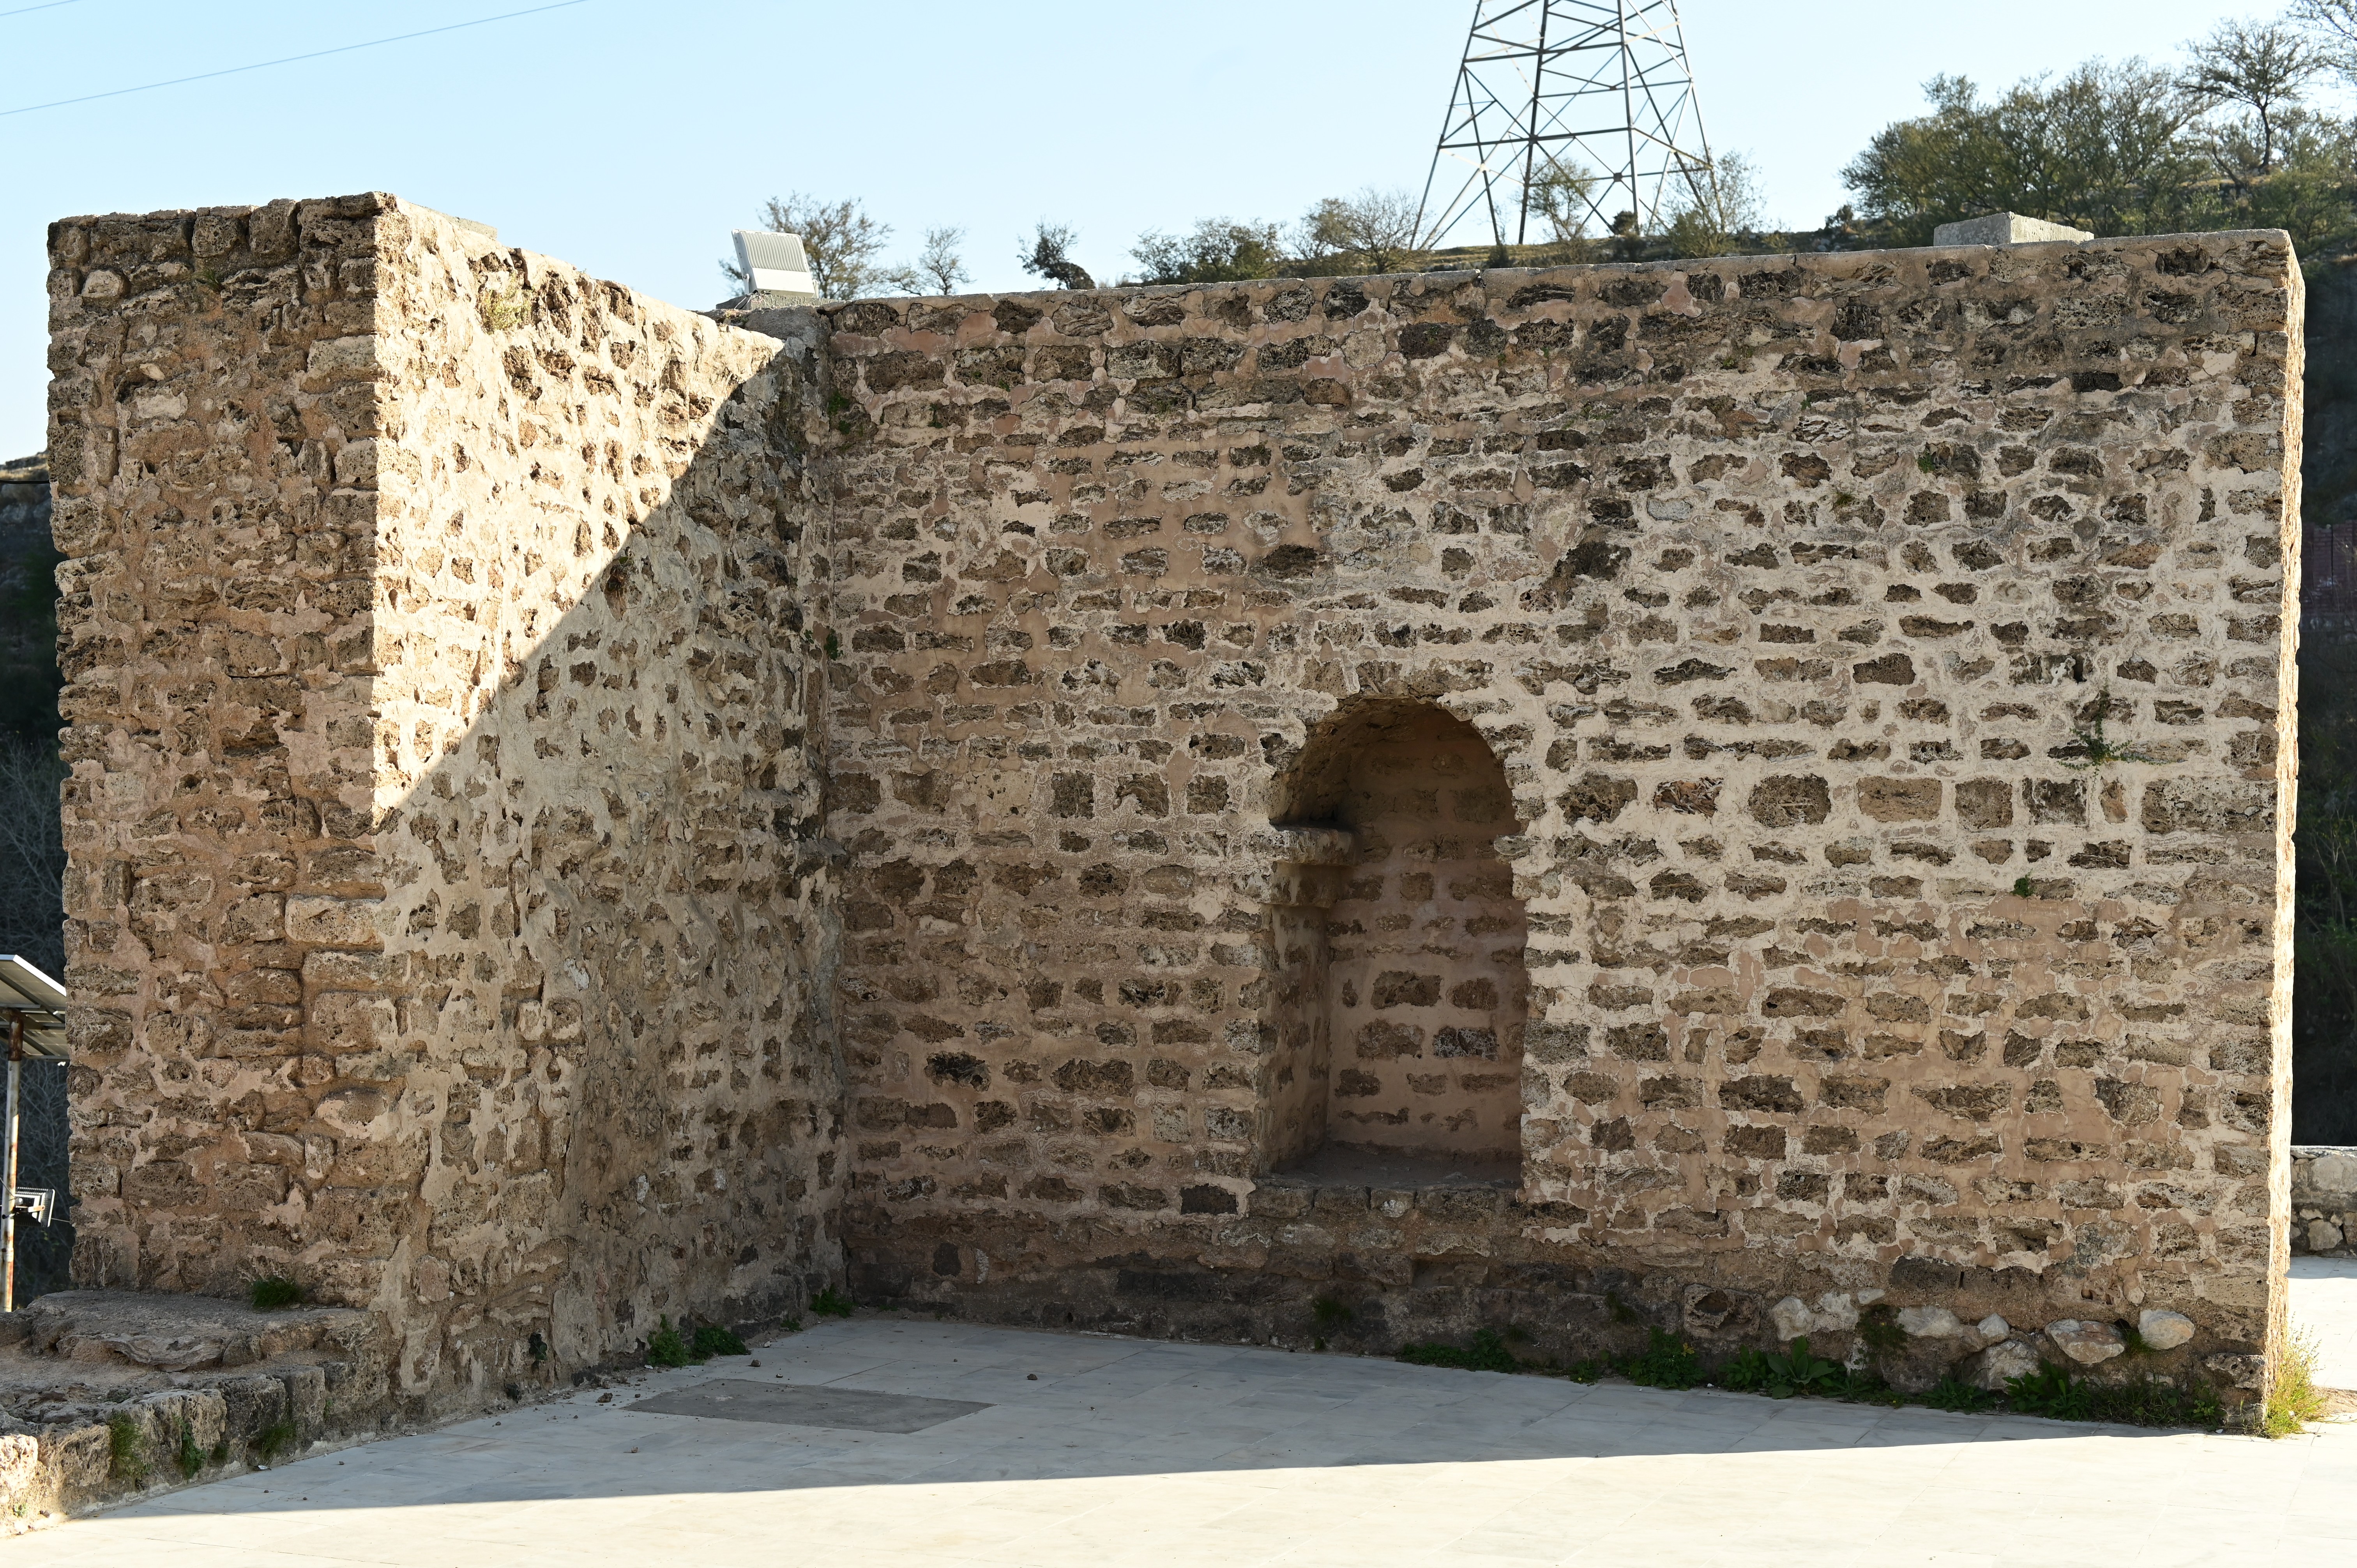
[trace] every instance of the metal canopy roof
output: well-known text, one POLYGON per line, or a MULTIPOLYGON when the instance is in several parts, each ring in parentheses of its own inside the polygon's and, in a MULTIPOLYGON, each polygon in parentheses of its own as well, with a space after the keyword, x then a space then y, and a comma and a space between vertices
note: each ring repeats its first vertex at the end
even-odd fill
POLYGON ((25 1047, 30 1054, 62 1059, 66 1055, 66 992, 63 986, 29 961, 16 955, 0 955, 0 1023, 20 1016, 23 1021, 25 1047))

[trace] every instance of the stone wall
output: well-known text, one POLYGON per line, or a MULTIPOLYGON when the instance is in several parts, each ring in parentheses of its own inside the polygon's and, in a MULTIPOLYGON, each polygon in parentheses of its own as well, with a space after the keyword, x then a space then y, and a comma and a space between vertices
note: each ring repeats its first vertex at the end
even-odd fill
POLYGON ((1306 1338, 1316 1295, 1351 1304, 1363 1343, 1512 1320, 1567 1359, 1640 1315, 1749 1343, 1774 1324, 1839 1344, 1864 1304, 1924 1307, 1914 1322, 2103 1323, 2174 1310, 2201 1326, 2190 1354, 2249 1355, 2264 1338, 2281 1228, 2288 683, 2285 517, 2296 470, 2299 282, 2279 237, 2234 236, 851 306, 831 311, 833 616, 845 647, 831 689, 836 835, 853 852, 842 968, 853 1100, 855 1276, 870 1294, 1015 1318, 1306 1338), (1307 746, 1356 712, 1417 703, 1469 725, 1502 763, 1520 831, 1497 840, 1530 929, 1517 1188, 1455 1190, 1441 1171, 1348 1186, 1304 1179, 1262 1137, 1320 1036, 1297 1018, 1308 950, 1271 946, 1300 904, 1266 898, 1307 746))
POLYGON ((38 456, 0 463, 0 559, 14 560, 48 539, 51 510, 46 457, 38 456))
POLYGON ((2340 1256, 2357 1255, 2357 1148, 2295 1145, 2291 1150, 2290 1219, 2291 1249, 2294 1252, 2340 1256))
POLYGON ((1358 1346, 1515 1323, 1566 1360, 1674 1327, 1720 1351, 1807 1332, 1821 1353, 1862 1347, 1864 1314, 1903 1326, 1895 1379, 2116 1354, 2119 1324, 2247 1389, 2279 1313, 2287 1200, 2288 787, 2300 283, 2280 234, 855 304, 698 321, 378 198, 59 227, 58 528, 70 567, 75 964, 95 1271, 106 1280, 210 1290, 278 1260, 400 1319, 405 1390, 479 1388, 540 1323, 568 1361, 628 1343, 655 1313, 780 1311, 847 1254, 861 1298, 1021 1321, 1358 1346))
POLYGON ((291 1273, 326 1300, 384 1312, 399 1340, 398 1392, 414 1400, 472 1399, 526 1364, 535 1337, 573 1365, 633 1347, 662 1315, 775 1316, 835 1273, 835 1067, 823 1031, 823 876, 801 852, 820 804, 804 710, 799 467, 773 441, 781 410, 799 415, 801 372, 779 343, 634 296, 385 196, 67 222, 53 228, 53 469, 66 573, 70 985, 73 988, 81 1283, 229 1294, 255 1273, 291 1273))

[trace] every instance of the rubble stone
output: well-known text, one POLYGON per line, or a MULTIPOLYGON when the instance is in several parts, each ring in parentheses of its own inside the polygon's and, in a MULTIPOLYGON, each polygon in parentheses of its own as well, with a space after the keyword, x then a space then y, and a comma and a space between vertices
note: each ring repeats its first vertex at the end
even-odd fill
POLYGON ((2044 1330, 2044 1337, 2065 1355, 2082 1364, 2094 1364, 2124 1353, 2126 1344, 2115 1326, 2110 1324, 2085 1320, 2061 1319, 2048 1324, 2044 1330))
POLYGON ((1964 1380, 1976 1387, 1994 1392, 2003 1392, 2012 1379, 2038 1373, 2043 1362, 2035 1349, 2019 1339, 2006 1339, 1986 1348, 1965 1363, 1964 1380))
POLYGON ((2146 1309, 2139 1313, 2137 1323, 2138 1335, 2148 1348, 2162 1351, 2173 1349, 2189 1342, 2196 1334, 2197 1326, 2191 1318, 2183 1314, 2165 1309, 2146 1309))
POLYGON ((1897 1322, 1910 1337, 1941 1338, 1958 1337, 1965 1332, 1964 1326, 1953 1312, 1943 1306, 1902 1308, 1898 1312, 1897 1322))

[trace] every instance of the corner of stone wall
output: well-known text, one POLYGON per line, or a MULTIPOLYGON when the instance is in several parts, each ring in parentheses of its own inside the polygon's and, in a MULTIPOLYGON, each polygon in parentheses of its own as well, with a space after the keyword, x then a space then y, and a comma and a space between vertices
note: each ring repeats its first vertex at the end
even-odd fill
POLYGON ((387 196, 66 221, 52 230, 52 441, 64 574, 70 940, 85 1283, 226 1294, 257 1273, 291 1273, 324 1298, 381 1311, 397 1337, 395 1393, 425 1409, 482 1398, 542 1336, 566 1365, 630 1356, 658 1319, 747 1321, 780 1316, 840 1272, 830 1004, 831 893, 820 831, 806 477, 771 454, 780 422, 800 426, 804 373, 775 341, 651 301, 387 196))

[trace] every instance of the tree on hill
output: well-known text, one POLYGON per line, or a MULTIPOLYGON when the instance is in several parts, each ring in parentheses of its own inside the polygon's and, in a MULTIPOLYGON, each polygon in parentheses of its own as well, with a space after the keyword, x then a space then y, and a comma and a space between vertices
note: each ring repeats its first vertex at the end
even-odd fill
POLYGON ((1310 209, 1300 224, 1298 242, 1305 261, 1342 263, 1318 270, 1379 274, 1398 270, 1421 242, 1416 231, 1417 202, 1405 190, 1383 190, 1370 186, 1352 197, 1324 199, 1310 209))
POLYGON ((1051 224, 1043 220, 1037 224, 1028 252, 1018 251, 1017 258, 1025 271, 1066 289, 1092 289, 1097 286, 1092 275, 1068 254, 1078 235, 1070 226, 1051 224))
POLYGON ((1937 224, 2007 209, 2110 235, 2239 228, 2285 228, 2307 257, 2357 248, 2357 126, 2319 112, 2305 99, 2317 79, 2331 70, 2357 83, 2357 0, 2301 0, 2283 21, 2227 23, 2186 46, 2188 64, 2174 71, 2139 60, 2087 62, 2058 81, 2034 77, 1989 100, 1964 78, 1940 75, 1926 85, 1931 113, 1884 127, 1846 170, 1865 244, 1927 244, 1937 224))
POLYGON ((1708 179, 1703 180, 1674 209, 1668 233, 1676 256, 1705 257, 1760 250, 1765 211, 1756 168, 1745 155, 1731 152, 1715 156, 1708 179))
POLYGON ((2002 209, 2110 234, 2179 230, 2207 169, 2187 133, 2202 106, 2169 71, 2133 59, 2116 65, 2090 61, 2051 85, 2042 77, 2019 83, 1994 101, 1985 101, 1969 79, 1942 74, 1925 84, 1932 113, 1885 127, 1842 173, 1876 243, 1927 245, 1937 224, 2002 209))
POLYGON ((1152 231, 1142 236, 1132 253, 1143 269, 1135 281, 1149 284, 1213 283, 1286 275, 1292 259, 1281 225, 1268 222, 1237 222, 1223 218, 1200 220, 1190 233, 1178 236, 1152 231))
POLYGON ((2261 25, 2230 21, 2220 25, 2208 38, 2190 45, 2192 62, 2179 84, 2204 107, 2232 104, 2247 111, 2250 125, 2256 134, 2257 173, 2270 172, 2275 166, 2277 134, 2283 115, 2298 112, 2303 88, 2325 68, 2323 53, 2302 33, 2283 22, 2261 25))

